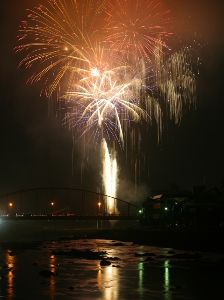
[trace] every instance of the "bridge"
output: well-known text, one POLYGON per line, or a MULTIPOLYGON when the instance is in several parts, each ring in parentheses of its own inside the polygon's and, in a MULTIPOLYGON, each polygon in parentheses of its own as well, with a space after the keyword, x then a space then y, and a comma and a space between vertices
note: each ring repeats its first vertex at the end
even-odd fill
POLYGON ((97 219, 102 220, 133 220, 138 218, 138 213, 139 207, 134 204, 116 197, 97 192, 75 187, 33 187, 31 188, 22 189, 0 195, 0 212, 1 218, 4 218, 16 220, 42 220, 46 219, 59 220, 93 220, 97 219), (108 199, 113 202, 113 211, 108 211, 108 199))

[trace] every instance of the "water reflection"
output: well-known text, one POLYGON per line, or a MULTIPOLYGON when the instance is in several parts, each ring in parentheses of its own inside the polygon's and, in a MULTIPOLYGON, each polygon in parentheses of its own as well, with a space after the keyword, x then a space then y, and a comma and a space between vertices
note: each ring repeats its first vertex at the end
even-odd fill
POLYGON ((119 292, 118 294, 119 288, 119 269, 115 267, 111 267, 113 266, 111 265, 102 269, 98 263, 98 267, 97 280, 99 290, 102 291, 103 297, 104 300, 118 300, 119 298, 119 292))
POLYGON ((170 285, 170 266, 169 261, 168 259, 164 261, 164 282, 165 296, 165 300, 171 300, 170 285))
POLYGON ((98 287, 101 292, 102 288, 102 270, 99 262, 98 265, 96 266, 98 266, 97 281, 98 287))
MULTIPOLYGON (((50 276, 50 284, 49 282, 50 295, 51 299, 54 299, 55 295, 56 287, 56 281, 55 276, 50 276)), ((49 259, 49 263, 50 271, 55 274, 56 272, 56 259, 55 255, 51 255, 49 259)))
POLYGON ((8 268, 7 277, 7 299, 10 300, 14 298, 14 271, 16 260, 14 255, 9 251, 7 251, 6 254, 6 263, 8 268))
POLYGON ((139 262, 138 265, 138 287, 140 295, 140 297, 143 293, 144 283, 144 264, 143 262, 139 262))

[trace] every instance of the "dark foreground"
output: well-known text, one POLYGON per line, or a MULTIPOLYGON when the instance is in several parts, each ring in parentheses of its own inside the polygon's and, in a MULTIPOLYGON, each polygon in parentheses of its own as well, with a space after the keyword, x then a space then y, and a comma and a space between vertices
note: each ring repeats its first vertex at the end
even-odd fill
POLYGON ((64 300, 76 299, 85 300, 121 300, 125 299, 160 300, 201 300, 220 299, 222 292, 224 257, 220 233, 178 232, 168 232, 139 227, 133 223, 126 225, 122 223, 73 223, 53 222, 48 221, 43 223, 33 222, 1 222, 0 227, 0 298, 11 300, 15 299, 22 300, 43 300, 47 299, 64 300))
POLYGON ((10 242, 33 241, 46 241, 64 238, 69 239, 92 238, 110 239, 133 242, 133 243, 140 244, 163 247, 170 247, 178 249, 215 252, 224 253, 224 231, 219 231, 187 230, 183 231, 173 230, 164 230, 141 226, 137 221, 73 221, 75 220, 61 221, 46 220, 44 221, 33 221, 29 220, 25 221, 13 221, 15 220, 5 221, 0 219, 0 243, 10 242))
POLYGON ((79 240, 66 240, 36 243, 18 243, 2 245, 0 255, 1 268, 0 273, 0 298, 9 300, 16 299, 22 300, 57 299, 65 300, 74 299, 87 300, 92 299, 97 300, 148 299, 162 300, 183 299, 208 300, 219 299, 222 294, 223 273, 224 259, 223 255, 217 255, 206 253, 175 250, 171 248, 162 248, 139 245, 133 245, 133 243, 98 239, 84 239, 79 240))

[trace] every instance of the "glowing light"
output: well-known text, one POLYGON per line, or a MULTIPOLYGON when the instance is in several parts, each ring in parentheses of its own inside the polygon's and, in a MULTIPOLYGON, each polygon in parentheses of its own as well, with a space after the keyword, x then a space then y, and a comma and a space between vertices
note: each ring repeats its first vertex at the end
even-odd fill
MULTIPOLYGON (((105 194, 109 196, 116 197, 117 191, 117 181, 118 173, 117 162, 115 157, 115 153, 113 153, 113 158, 111 158, 106 141, 103 138, 102 145, 102 154, 103 172, 102 176, 105 193, 105 194)), ((107 213, 112 214, 116 213, 117 211, 116 200, 110 197, 107 197, 106 202, 106 209, 107 213)))
POLYGON ((66 82, 69 82, 69 77, 77 68, 77 72, 82 67, 83 55, 83 49, 88 48, 91 43, 90 40, 96 41, 97 33, 102 26, 101 21, 104 4, 104 0, 48 0, 43 0, 43 4, 28 10, 28 14, 26 20, 22 22, 19 29, 18 40, 19 45, 15 48, 17 52, 22 52, 26 55, 21 61, 20 65, 24 66, 28 69, 34 66, 36 71, 27 81, 32 84, 38 82, 44 79, 45 87, 44 91, 47 96, 51 96, 53 92, 59 88, 67 89, 66 82))
MULTIPOLYGON (((60 110, 64 125, 71 129, 75 128, 82 136, 102 141, 103 183, 105 194, 115 197, 117 192, 117 164, 115 152, 110 153, 106 141, 117 141, 123 150, 126 146, 126 157, 127 159, 130 145, 132 149, 130 162, 134 170, 135 186, 141 173, 142 160, 141 139, 140 133, 143 126, 132 124, 144 122, 157 125, 157 137, 159 142, 162 136, 164 120, 170 119, 176 124, 180 124, 184 110, 195 107, 196 79, 192 65, 192 60, 189 47, 171 51, 168 45, 168 38, 173 34, 169 28, 170 20, 170 12, 162 5, 162 1, 157 0, 42 0, 43 4, 28 10, 27 19, 20 24, 16 52, 23 55, 20 65, 28 69, 34 70, 27 83, 33 84, 42 81, 44 87, 43 91, 49 99, 55 93, 57 100, 56 109, 60 110)), ((116 201, 107 197, 107 213, 116 213, 116 201)))
POLYGON ((16 259, 14 255, 11 255, 8 251, 6 254, 6 262, 8 267, 7 280, 7 299, 14 299, 14 280, 15 278, 14 273, 16 265, 16 259))
POLYGON ((139 283, 138 281, 139 290, 140 294, 142 294, 144 290, 144 264, 143 262, 139 262, 138 265, 138 269, 139 283))
MULTIPOLYGON (((55 294, 56 288, 56 283, 55 276, 50 276, 50 280, 49 285, 50 296, 53 298, 55 294)), ((56 257, 53 255, 51 255, 49 259, 49 268, 51 272, 55 274, 56 272, 56 257)))
MULTIPOLYGON (((87 75, 79 80, 64 97, 65 100, 70 102, 72 109, 66 114, 66 122, 70 124, 71 127, 85 123, 85 125, 83 133, 87 133, 90 129, 99 127, 103 132, 109 135, 115 135, 118 130, 120 139, 123 143, 124 137, 122 122, 133 121, 138 122, 142 119, 147 119, 148 113, 140 107, 140 99, 139 95, 141 88, 141 80, 133 76, 132 78, 126 78, 129 68, 122 66, 116 68, 104 70, 99 76, 92 76, 92 69, 90 72, 90 77, 87 70, 81 70, 87 75)), ((131 75, 129 71, 128 77, 131 75)))
POLYGON ((165 260, 164 263, 164 284, 165 294, 165 298, 166 300, 170 300, 171 299, 170 286, 170 267, 169 260, 165 260))
POLYGON ((10 203, 8 204, 11 209, 13 207, 13 203, 12 202, 8 202, 10 203))
POLYGON ((91 75, 94 77, 96 77, 100 76, 100 72, 97 68, 93 68, 91 71, 91 75))
POLYGON ((83 135, 92 130, 96 131, 93 136, 99 135, 108 137, 112 136, 124 145, 124 136, 130 122, 151 121, 156 120, 159 141, 163 127, 162 118, 167 114, 176 124, 180 122, 184 108, 194 105, 195 77, 191 67, 191 62, 187 47, 168 56, 163 53, 168 49, 167 40, 172 33, 169 29, 170 13, 159 0, 126 0, 122 1, 118 0, 111 1, 105 0, 43 0, 44 5, 40 5, 30 10, 25 21, 21 23, 16 51, 26 54, 20 64, 28 68, 35 67, 35 72, 28 80, 30 84, 43 80, 45 84, 45 94, 50 97, 54 91, 58 92, 59 98, 65 100, 66 106, 64 122, 71 127, 82 128, 83 135))

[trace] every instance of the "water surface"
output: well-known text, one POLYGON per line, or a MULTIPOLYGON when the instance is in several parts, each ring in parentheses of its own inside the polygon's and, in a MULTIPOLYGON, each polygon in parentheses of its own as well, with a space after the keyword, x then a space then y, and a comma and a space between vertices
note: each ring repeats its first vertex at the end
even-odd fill
POLYGON ((0 298, 9 300, 16 299, 22 300, 31 299, 78 299, 82 300, 93 299, 102 300, 139 299, 165 300, 182 299, 193 299, 197 300, 218 299, 222 296, 223 271, 224 261, 223 256, 206 253, 199 253, 179 251, 173 249, 134 245, 128 242, 124 243, 110 240, 85 239, 81 240, 74 240, 46 242, 39 245, 23 246, 3 246, 0 253, 0 298), (105 251, 108 259, 112 264, 108 266, 100 266, 101 259, 82 259, 68 255, 57 255, 58 251, 65 251, 69 253, 71 249, 82 250, 105 251))

